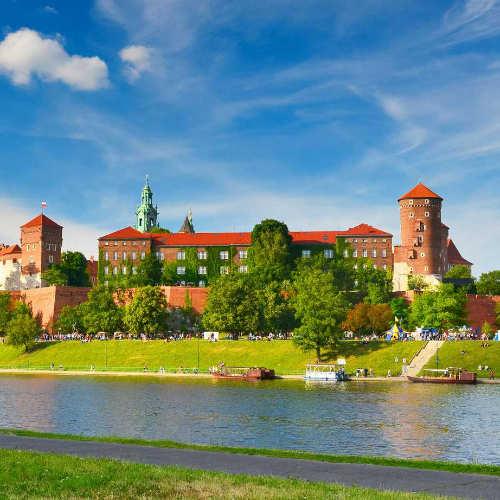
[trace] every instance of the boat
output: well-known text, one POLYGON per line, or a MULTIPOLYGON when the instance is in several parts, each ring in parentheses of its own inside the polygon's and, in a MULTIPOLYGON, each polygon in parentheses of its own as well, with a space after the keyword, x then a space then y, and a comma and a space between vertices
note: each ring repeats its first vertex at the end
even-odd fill
POLYGON ((335 364, 307 364, 306 367, 305 380, 310 381, 315 381, 321 382, 323 381, 330 382, 343 381, 348 379, 344 371, 343 365, 339 366, 335 364))
POLYGON ((243 380, 253 381, 260 380, 268 380, 276 378, 274 370, 263 367, 231 367, 221 364, 216 367, 213 367, 210 371, 213 377, 220 379, 243 380))
POLYGON ((451 367, 444 369, 425 369, 424 372, 428 372, 422 376, 407 376, 407 379, 416 383, 428 383, 451 384, 475 384, 477 380, 477 376, 475 372, 471 372, 458 368, 451 367))

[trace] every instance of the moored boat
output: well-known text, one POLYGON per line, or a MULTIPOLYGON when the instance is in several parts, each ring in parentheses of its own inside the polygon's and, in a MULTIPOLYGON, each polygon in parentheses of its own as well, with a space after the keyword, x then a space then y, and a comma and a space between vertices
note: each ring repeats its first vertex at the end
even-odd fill
POLYGON ((347 379, 344 369, 342 364, 340 367, 334 364, 308 364, 306 366, 305 381, 331 382, 342 381, 347 379))
POLYGON ((276 378, 274 370, 263 367, 229 367, 222 364, 216 367, 213 367, 210 371, 213 377, 221 379, 244 380, 268 380, 276 378))
POLYGON ((407 379, 416 383, 428 383, 451 384, 475 384, 477 380, 477 376, 475 372, 471 372, 458 368, 449 367, 445 369, 425 369, 426 374, 422 376, 407 376, 407 379))

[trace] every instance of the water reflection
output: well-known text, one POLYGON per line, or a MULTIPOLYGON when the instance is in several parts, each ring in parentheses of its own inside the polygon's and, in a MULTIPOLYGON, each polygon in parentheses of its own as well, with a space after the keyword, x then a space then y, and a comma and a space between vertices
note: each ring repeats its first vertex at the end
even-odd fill
POLYGON ((331 453, 384 455, 483 462, 500 464, 500 428, 495 424, 494 411, 500 407, 500 386, 480 385, 476 387, 414 384, 361 382, 330 385, 306 385, 299 381, 276 381, 253 384, 202 379, 82 378, 39 376, 0 376, 0 426, 37 429, 43 431, 92 435, 114 435, 158 439, 162 438, 197 443, 310 450, 331 453))

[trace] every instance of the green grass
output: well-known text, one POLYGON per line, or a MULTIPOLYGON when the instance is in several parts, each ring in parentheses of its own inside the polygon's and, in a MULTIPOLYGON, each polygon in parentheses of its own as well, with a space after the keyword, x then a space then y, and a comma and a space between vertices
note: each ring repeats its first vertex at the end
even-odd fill
POLYGON ((275 457, 312 460, 335 463, 359 463, 398 467, 403 467, 430 470, 439 470, 463 473, 476 473, 500 476, 500 466, 485 464, 468 464, 446 461, 438 461, 407 459, 384 457, 345 455, 332 455, 299 451, 218 446, 201 445, 181 443, 169 440, 147 440, 132 438, 108 437, 93 437, 77 435, 48 433, 19 429, 0 429, 0 434, 80 441, 87 441, 110 442, 167 448, 173 448, 190 449, 252 455, 270 456, 275 457))
MULTIPOLYGON (((58 368, 60 364, 66 369, 88 369, 93 364, 97 370, 105 369, 107 357, 107 369, 119 371, 142 371, 145 364, 151 370, 157 371, 161 365, 168 370, 175 371, 180 367, 194 369, 198 363, 198 346, 200 366, 202 373, 223 360, 227 366, 264 366, 275 369, 277 374, 303 374, 307 363, 314 362, 314 354, 303 352, 290 341, 266 341, 250 342, 246 340, 210 342, 206 341, 187 340, 174 342, 152 341, 145 342, 129 340, 83 343, 76 341, 68 341, 55 343, 39 344, 33 352, 25 353, 20 350, 0 343, 0 368, 19 368, 48 369, 52 362, 58 368)), ((400 342, 396 343, 374 342, 367 344, 351 341, 346 341, 341 343, 341 353, 347 360, 347 370, 351 372, 358 368, 371 368, 377 376, 385 376, 390 368, 392 376, 400 374, 402 359, 405 358, 409 361, 422 346, 422 342, 400 342)))
POLYGON ((236 475, 214 472, 199 471, 170 466, 165 467, 121 462, 116 460, 80 458, 65 455, 47 454, 22 451, 0 450, 0 481, 2 498, 110 498, 129 499, 144 498, 215 499, 239 498, 250 499, 357 499, 361 498, 387 500, 437 498, 431 495, 378 491, 370 489, 263 476, 255 477, 240 474, 236 475))
MULTIPOLYGON (((453 367, 458 367, 477 372, 479 377, 487 378, 489 375, 487 371, 478 371, 478 365, 482 366, 487 365, 495 371, 497 379, 500 375, 500 342, 489 342, 489 346, 485 348, 481 347, 481 341, 458 341, 454 342, 445 342, 438 352, 440 368, 453 367)), ((436 357, 434 356, 424 368, 436 368, 436 357)))

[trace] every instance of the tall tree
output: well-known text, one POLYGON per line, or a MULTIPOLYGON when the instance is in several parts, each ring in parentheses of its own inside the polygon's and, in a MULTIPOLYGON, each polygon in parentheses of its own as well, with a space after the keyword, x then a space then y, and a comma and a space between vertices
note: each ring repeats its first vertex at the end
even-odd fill
POLYGON ((256 291, 256 280, 249 274, 231 273, 219 277, 212 286, 202 320, 205 329, 238 334, 246 334, 258 331, 260 323, 259 303, 256 291))
POLYGON ((11 295, 8 293, 0 293, 0 336, 4 337, 7 333, 7 325, 10 320, 12 316, 11 303, 11 295))
POLYGON ((390 306, 392 310, 394 317, 398 319, 399 324, 404 326, 407 325, 409 313, 409 305, 407 301, 402 297, 396 297, 390 301, 390 306))
POLYGON ((462 265, 455 265, 445 274, 445 278, 458 279, 468 279, 472 278, 470 266, 462 265))
POLYGON ((50 285, 65 285, 79 287, 86 287, 90 286, 90 281, 87 269, 87 258, 80 252, 75 252, 70 251, 62 253, 60 264, 54 264, 45 272, 43 274, 42 278, 50 285))
POLYGON ((85 330, 84 322, 83 321, 84 309, 82 305, 72 306, 66 306, 63 307, 59 314, 54 326, 55 331, 66 334, 70 333, 79 332, 84 332, 85 330))
POLYGON ((428 290, 416 296, 411 306, 410 321, 414 326, 429 327, 435 328, 441 330, 457 327, 464 325, 466 321, 466 316, 465 307, 467 298, 464 290, 455 290, 453 285, 444 283, 439 286, 436 290, 428 290))
POLYGON ((280 281, 289 277, 291 270, 292 261, 291 246, 292 238, 285 223, 271 219, 265 219, 254 227, 252 233, 252 243, 248 252, 248 258, 251 269, 263 283, 268 283, 272 281, 280 281))
POLYGON ((476 284, 477 292, 482 295, 500 295, 500 270, 495 270, 490 272, 481 274, 476 284))
POLYGON ((115 303, 112 291, 103 285, 93 288, 89 293, 88 300, 81 305, 82 309, 82 321, 86 332, 93 334, 101 331, 109 333, 121 330, 123 311, 115 303))
POLYGON ((134 280, 138 286, 156 286, 161 284, 162 278, 162 265, 159 259, 152 253, 150 253, 143 259, 138 267, 136 276, 134 280))
POLYGON ((343 334, 342 323, 345 318, 348 306, 344 292, 340 292, 335 289, 330 275, 318 269, 308 267, 304 267, 295 273, 294 280, 294 292, 292 300, 295 310, 295 316, 301 325, 294 330, 293 341, 304 350, 314 350, 319 361, 321 358, 321 350, 328 347, 332 352, 336 351, 343 334))
POLYGON ((346 319, 343 324, 344 328, 362 335, 373 334, 380 334, 389 329, 393 318, 393 314, 391 308, 388 304, 380 304, 358 303, 352 309, 348 311, 346 319))
POLYGON ((289 281, 281 282, 274 281, 267 284, 262 288, 258 290, 261 307, 261 311, 260 315, 262 322, 260 329, 265 332, 290 332, 297 325, 295 318, 293 309, 290 298, 290 289, 291 285, 289 281))
POLYGON ((46 282, 48 285, 53 286, 51 285, 63 286, 68 285, 68 278, 65 272, 61 269, 59 265, 54 265, 42 273, 42 280, 46 282))
POLYGON ((125 309, 125 313, 123 319, 126 329, 131 333, 135 334, 144 333, 150 335, 155 335, 161 333, 165 333, 167 329, 167 319, 168 313, 166 299, 160 288, 152 286, 146 286, 136 290, 136 292, 131 302, 125 309))
POLYGON ((23 346, 27 352, 31 350, 35 343, 36 338, 41 334, 41 328, 39 323, 32 315, 30 308, 25 303, 18 302, 14 308, 6 329, 8 343, 15 346, 23 346))

